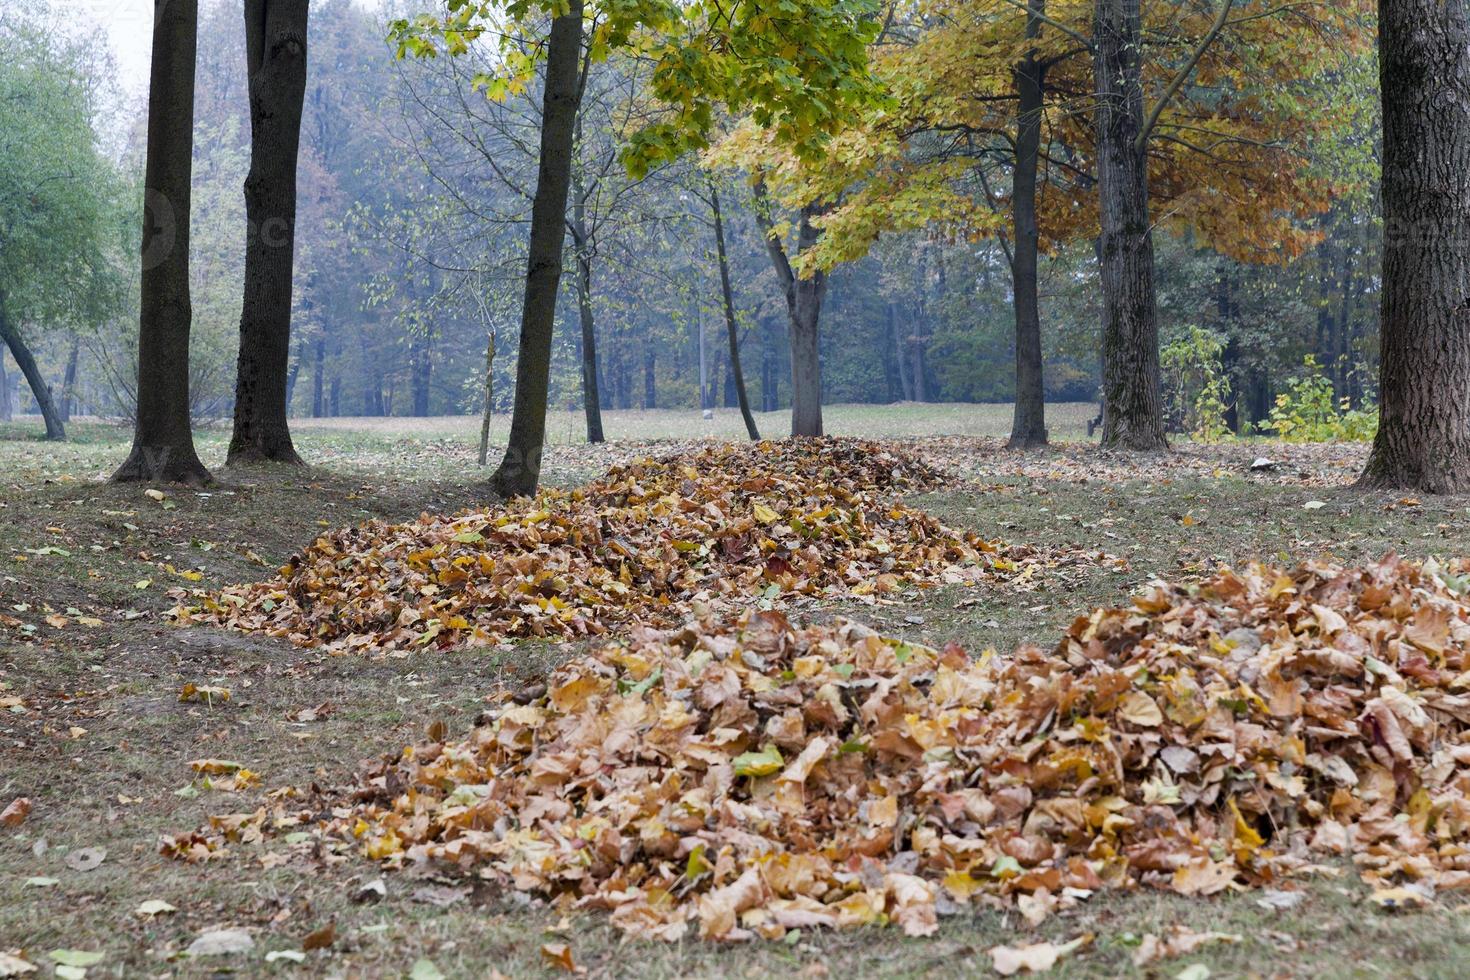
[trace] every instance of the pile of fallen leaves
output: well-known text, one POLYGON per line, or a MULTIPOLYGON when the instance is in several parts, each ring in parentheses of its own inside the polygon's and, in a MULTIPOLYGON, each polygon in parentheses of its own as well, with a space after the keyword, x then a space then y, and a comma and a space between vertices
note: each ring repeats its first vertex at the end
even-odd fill
POLYGON ((943 477, 926 464, 874 443, 835 439, 719 446, 613 467, 602 479, 572 492, 552 490, 496 508, 393 525, 377 522, 324 535, 292 559, 273 580, 195 596, 172 612, 177 622, 209 622, 336 650, 407 651, 415 648, 494 644, 512 637, 577 638, 633 623, 674 624, 687 617, 691 603, 749 605, 752 598, 837 594, 871 601, 902 589, 1002 579, 1030 580, 1039 566, 1099 556, 1056 555, 1005 546, 950 530, 926 514, 891 501, 893 494, 941 487, 943 477))
POLYGON ((978 901, 1015 907, 1033 923, 1103 887, 1151 886, 1193 896, 1267 882, 1280 889, 1328 855, 1350 855, 1368 880, 1406 901, 1470 884, 1470 601, 1470 577, 1392 559, 1361 569, 1309 564, 1289 573, 1255 567, 1186 589, 1160 584, 1128 609, 1099 610, 1077 619, 1053 653, 1025 647, 1009 657, 911 646, 852 623, 797 628, 773 610, 666 631, 637 627, 630 640, 563 665, 535 696, 501 700, 463 742, 412 747, 366 774, 355 804, 337 810, 329 831, 390 864, 444 861, 572 907, 608 909, 615 924, 634 935, 675 940, 694 924, 705 938, 778 937, 791 928, 896 923, 912 935, 932 933, 937 916, 978 901))

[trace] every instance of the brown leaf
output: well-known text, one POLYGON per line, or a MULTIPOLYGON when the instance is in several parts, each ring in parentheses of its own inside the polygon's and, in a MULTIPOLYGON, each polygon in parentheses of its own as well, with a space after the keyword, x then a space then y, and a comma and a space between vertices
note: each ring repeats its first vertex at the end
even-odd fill
POLYGON ((26 820, 32 809, 32 801, 26 797, 20 797, 15 799, 0 812, 0 825, 8 827, 18 827, 26 820))
POLYGON ((302 950, 307 951, 329 948, 335 941, 335 922, 330 922, 310 933, 302 941, 302 950))

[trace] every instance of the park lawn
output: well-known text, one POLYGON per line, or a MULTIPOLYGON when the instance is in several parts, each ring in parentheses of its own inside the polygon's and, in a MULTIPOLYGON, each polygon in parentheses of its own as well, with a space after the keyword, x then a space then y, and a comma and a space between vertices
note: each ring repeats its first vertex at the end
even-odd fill
MULTIPOLYGON (((253 849, 233 845, 223 860, 192 866, 157 856, 157 836, 189 831, 215 814, 254 810, 260 791, 182 794, 198 757, 233 759, 262 774, 262 790, 293 786, 305 795, 350 785, 359 761, 419 740, 433 722, 463 736, 491 691, 535 677, 577 649, 523 641, 510 650, 375 660, 330 656, 218 630, 173 628, 160 621, 171 591, 258 579, 323 529, 377 517, 399 518, 476 503, 473 419, 303 421, 297 444, 319 469, 232 474, 206 493, 170 489, 164 501, 96 481, 125 454, 127 434, 102 424, 76 425, 77 442, 56 448, 24 437, 30 426, 0 428, 0 609, 30 629, 0 627, 0 699, 21 699, 21 710, 0 710, 0 805, 27 795, 36 808, 20 828, 0 829, 0 951, 23 947, 36 963, 58 947, 104 952, 90 976, 182 973, 404 975, 423 957, 448 976, 547 975, 541 945, 568 942, 576 963, 598 977, 988 975, 990 946, 1094 935, 1092 945, 1058 965, 1057 976, 1129 976, 1137 938, 1180 924, 1242 936, 1151 967, 1147 975, 1170 976, 1197 962, 1222 975, 1470 976, 1470 916, 1451 895, 1426 912, 1386 912, 1373 905, 1351 871, 1311 881, 1303 904, 1286 913, 1261 908, 1255 892, 1199 900, 1152 892, 1099 896, 1031 931, 1018 918, 987 911, 944 920, 938 936, 911 941, 895 929, 803 934, 788 943, 715 946, 691 939, 675 946, 627 943, 596 914, 562 918, 483 885, 446 908, 413 897, 432 882, 350 861, 324 868, 264 867, 253 849), (256 936, 253 953, 212 960, 172 959, 204 929, 246 927, 256 936), (301 950, 303 938, 332 922, 336 941, 301 965, 264 961, 267 950, 301 950), (180 703, 184 683, 227 688, 228 702, 180 703), (69 868, 67 853, 106 847, 106 860, 91 872, 69 868), (388 895, 380 902, 353 902, 361 883, 383 877, 388 895), (179 911, 148 920, 133 911, 147 899, 165 899, 179 911), (299 710, 324 704, 325 721, 292 721, 299 710)), ((1412 558, 1470 554, 1469 501, 1358 493, 1349 487, 1364 447, 1180 446, 1171 459, 1109 460, 1078 444, 1020 457, 1000 451, 1007 407, 829 408, 834 431, 895 436, 907 426, 916 448, 957 475, 954 488, 912 500, 954 526, 1015 542, 1082 545, 1128 559, 1125 570, 1103 563, 1043 573, 1028 589, 938 589, 883 607, 797 603, 797 618, 849 613, 889 632, 933 643, 955 638, 973 652, 1031 641, 1049 646, 1074 616, 1096 604, 1120 603, 1155 575, 1177 580, 1259 557, 1286 562, 1321 556, 1357 563, 1394 551, 1412 558), (1273 473, 1248 472, 1256 455, 1279 461, 1273 473)), ((571 433, 548 453, 548 480, 574 484, 629 456, 672 445, 583 446, 571 433)), ((692 413, 610 413, 610 434, 641 440, 705 435, 692 413)), ((1077 438, 1087 407, 1077 405, 1053 431, 1077 438)), ((201 441, 206 463, 218 465, 224 437, 210 432, 201 441)))

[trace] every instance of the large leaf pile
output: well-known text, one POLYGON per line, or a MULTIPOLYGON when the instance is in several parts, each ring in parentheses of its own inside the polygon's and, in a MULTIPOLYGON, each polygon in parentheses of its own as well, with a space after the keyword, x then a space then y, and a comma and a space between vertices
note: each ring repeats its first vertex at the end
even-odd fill
POLYGON ((377 522, 327 533, 295 557, 271 580, 202 596, 173 612, 180 622, 211 622, 337 650, 396 650, 496 643, 511 637, 571 638, 596 634, 634 622, 670 624, 683 620, 692 602, 749 604, 753 596, 834 595, 873 597, 907 588, 1032 576, 1037 567, 1079 557, 1008 547, 949 530, 928 515, 892 501, 894 493, 938 488, 942 477, 926 465, 874 443, 846 440, 802 440, 741 446, 718 444, 699 451, 619 465, 582 490, 549 491, 496 508, 393 525, 377 522))
POLYGON ((1013 903, 1033 921, 1102 887, 1153 886, 1195 896, 1309 872, 1325 855, 1350 854, 1366 877, 1380 884, 1406 880, 1422 891, 1470 885, 1470 674, 1466 660, 1470 615, 1461 579, 1436 568, 1390 560, 1359 570, 1309 564, 1289 574, 1257 567, 1186 589, 1160 585, 1130 608, 1079 617, 1052 654, 1031 648, 1004 657, 909 646, 850 623, 797 629, 776 611, 662 631, 636 627, 631 640, 563 665, 537 699, 505 700, 463 742, 411 748, 367 775, 356 805, 338 811, 332 829, 380 860, 449 862, 562 902, 610 910, 613 922, 635 935, 673 939, 694 924, 706 938, 776 936, 791 928, 896 922, 912 935, 932 932, 938 914, 977 900, 1013 903))

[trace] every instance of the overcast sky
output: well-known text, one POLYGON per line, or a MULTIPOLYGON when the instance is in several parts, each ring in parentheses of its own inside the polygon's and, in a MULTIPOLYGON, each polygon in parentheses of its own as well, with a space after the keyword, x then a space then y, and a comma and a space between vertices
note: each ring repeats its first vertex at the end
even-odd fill
POLYGON ((107 39, 118 67, 120 84, 129 97, 146 94, 150 55, 153 0, 53 0, 55 8, 65 13, 87 14, 90 21, 104 25, 107 39))

